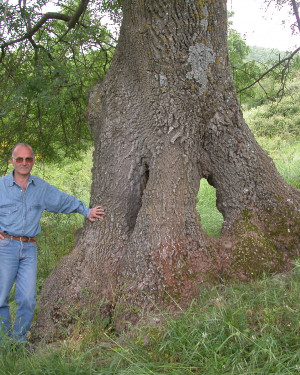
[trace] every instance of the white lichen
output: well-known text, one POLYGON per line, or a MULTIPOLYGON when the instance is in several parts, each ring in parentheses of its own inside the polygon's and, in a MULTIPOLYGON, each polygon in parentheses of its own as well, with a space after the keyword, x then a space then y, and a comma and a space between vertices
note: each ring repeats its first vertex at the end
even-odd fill
POLYGON ((207 6, 204 6, 203 9, 203 17, 201 21, 200 22, 201 28, 202 26, 205 30, 206 31, 208 27, 208 17, 209 15, 207 6))
POLYGON ((207 76, 210 70, 210 63, 215 62, 216 56, 214 51, 210 48, 203 44, 197 44, 189 47, 189 53, 188 62, 191 66, 191 71, 186 74, 187 79, 193 79, 199 84, 199 88, 200 94, 204 92, 208 84, 208 80, 207 76))

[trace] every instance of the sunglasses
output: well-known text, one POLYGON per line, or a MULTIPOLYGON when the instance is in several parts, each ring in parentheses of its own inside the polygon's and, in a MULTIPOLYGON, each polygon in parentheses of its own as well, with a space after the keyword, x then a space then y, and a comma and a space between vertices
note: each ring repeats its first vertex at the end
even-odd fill
POLYGON ((20 157, 14 158, 13 156, 13 158, 17 164, 19 164, 23 163, 24 160, 26 164, 30 164, 33 163, 34 159, 33 157, 28 157, 24 158, 20 157))

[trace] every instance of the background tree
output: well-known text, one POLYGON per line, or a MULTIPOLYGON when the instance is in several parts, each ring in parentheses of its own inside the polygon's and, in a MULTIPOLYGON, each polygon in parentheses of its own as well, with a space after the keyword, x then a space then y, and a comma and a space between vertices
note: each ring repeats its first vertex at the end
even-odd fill
POLYGON ((42 15, 43 7, 47 2, 32 3, 20 2, 15 4, 1 3, 0 31, 2 30, 0 63, 1 107, 1 123, 2 131, 0 153, 0 173, 5 173, 12 146, 17 142, 25 139, 32 144, 39 156, 45 159, 58 159, 66 155, 77 155, 80 150, 90 147, 92 140, 84 114, 87 102, 86 97, 87 90, 94 82, 103 77, 109 65, 113 51, 113 41, 106 29, 101 24, 101 17, 92 9, 86 10, 86 2, 69 2, 65 4, 58 4, 60 13, 50 12, 42 15))
POLYGON ((252 86, 247 90, 242 90, 246 86, 250 86, 253 81, 254 77, 259 77, 262 73, 262 66, 259 65, 258 62, 253 59, 248 59, 251 49, 244 41, 239 33, 233 29, 229 28, 228 39, 228 51, 232 72, 235 87, 238 93, 240 92, 240 95, 238 95, 240 103, 243 103, 253 97, 256 93, 256 87, 252 86))
MULTIPOLYGON (((231 28, 232 23, 230 19, 233 13, 229 13, 229 28, 228 43, 229 57, 232 69, 234 82, 240 102, 250 105, 260 105, 269 100, 274 101, 283 97, 286 91, 287 83, 293 79, 297 70, 292 68, 297 64, 299 55, 300 47, 296 47, 294 51, 283 51, 266 49, 259 47, 251 47, 247 46, 241 35, 231 28)), ((290 11, 294 16, 295 21, 291 26, 291 33, 295 33, 300 31, 299 14, 299 3, 294 0, 281 1, 275 1, 279 10, 284 6, 290 4, 290 11)), ((272 2, 266 1, 266 11, 272 2)))

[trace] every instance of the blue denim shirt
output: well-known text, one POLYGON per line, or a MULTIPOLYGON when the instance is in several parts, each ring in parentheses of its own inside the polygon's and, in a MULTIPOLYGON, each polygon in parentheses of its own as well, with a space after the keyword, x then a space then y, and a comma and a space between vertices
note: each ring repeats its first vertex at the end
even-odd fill
POLYGON ((86 207, 84 203, 79 200, 74 196, 68 194, 62 191, 38 177, 30 175, 26 191, 25 191, 14 181, 13 172, 0 178, 0 230, 4 233, 16 236, 22 236, 33 237, 39 234, 41 230, 40 221, 42 214, 44 210, 57 213, 80 213, 87 218, 91 210, 86 207))

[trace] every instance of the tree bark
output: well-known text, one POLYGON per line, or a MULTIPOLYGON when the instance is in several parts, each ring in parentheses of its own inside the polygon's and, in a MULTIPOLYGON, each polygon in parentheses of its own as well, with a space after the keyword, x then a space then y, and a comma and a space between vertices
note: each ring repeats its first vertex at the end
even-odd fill
POLYGON ((66 256, 46 281, 42 292, 38 325, 41 333, 50 332, 56 334, 60 326, 69 326, 73 321, 69 312, 93 301, 94 308, 115 317, 117 322, 136 321, 143 312, 160 308, 172 308, 189 302, 198 292, 201 283, 234 278, 250 279, 266 272, 278 272, 288 268, 294 258, 299 255, 300 238, 299 191, 287 184, 276 170, 273 162, 259 146, 244 121, 232 81, 227 50, 227 13, 225 0, 185 1, 147 0, 143 1, 123 0, 124 17, 118 44, 111 67, 105 78, 91 89, 87 114, 95 142, 91 206, 102 203, 106 210, 105 220, 96 224, 86 222, 81 237, 70 255, 66 256), (218 208, 224 218, 221 238, 210 238, 202 229, 199 215, 196 210, 196 199, 201 178, 205 178, 216 188, 218 208))

